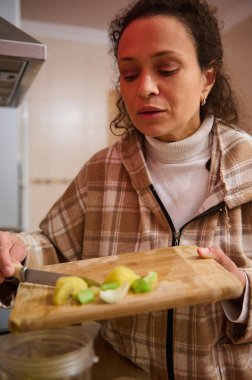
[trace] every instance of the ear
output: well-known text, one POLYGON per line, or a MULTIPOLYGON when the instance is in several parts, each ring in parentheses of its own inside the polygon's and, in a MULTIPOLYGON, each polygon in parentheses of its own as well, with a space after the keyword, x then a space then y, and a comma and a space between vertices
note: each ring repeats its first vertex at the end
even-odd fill
POLYGON ((216 77, 216 71, 215 62, 211 62, 207 68, 203 69, 203 77, 202 96, 201 94, 202 100, 207 98, 211 90, 214 85, 216 77))

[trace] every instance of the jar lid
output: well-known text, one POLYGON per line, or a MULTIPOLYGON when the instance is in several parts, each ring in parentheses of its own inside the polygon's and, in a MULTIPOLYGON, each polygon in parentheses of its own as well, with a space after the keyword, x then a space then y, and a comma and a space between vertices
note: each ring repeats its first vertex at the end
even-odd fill
POLYGON ((94 360, 93 342, 90 336, 83 330, 81 326, 67 326, 69 327, 36 331, 25 333, 6 335, 1 341, 0 355, 1 359, 1 369, 15 378, 21 379, 30 376, 37 380, 46 380, 66 378, 68 376, 73 376, 81 373, 92 365, 94 360))

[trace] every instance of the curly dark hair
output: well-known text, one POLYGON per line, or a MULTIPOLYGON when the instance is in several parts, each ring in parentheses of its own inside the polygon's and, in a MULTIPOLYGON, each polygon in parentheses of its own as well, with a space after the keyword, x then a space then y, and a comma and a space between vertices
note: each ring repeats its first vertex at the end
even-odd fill
MULTIPOLYGON (((208 97, 205 105, 200 107, 201 119, 202 121, 206 115, 213 115, 224 123, 231 126, 238 124, 238 112, 234 95, 227 76, 224 72, 223 63, 223 50, 220 32, 221 29, 216 14, 218 8, 210 6, 205 0, 139 0, 131 2, 129 6, 122 10, 111 22, 109 28, 109 36, 113 53, 117 62, 118 47, 122 33, 129 24, 136 19, 149 17, 157 15, 164 15, 173 16, 180 20, 187 28, 194 39, 199 65, 202 70, 210 67, 214 65, 216 72, 216 78, 215 83, 208 97)), ((126 110, 123 100, 118 90, 118 99, 116 103, 118 113, 110 125, 111 131, 133 127, 126 110)))

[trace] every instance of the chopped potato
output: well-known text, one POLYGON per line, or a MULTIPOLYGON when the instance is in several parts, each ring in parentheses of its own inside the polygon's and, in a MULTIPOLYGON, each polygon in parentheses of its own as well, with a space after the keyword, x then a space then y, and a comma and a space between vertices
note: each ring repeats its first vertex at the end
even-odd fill
POLYGON ((56 305, 60 305, 64 304, 65 301, 71 297, 73 297, 79 292, 88 288, 88 286, 86 282, 81 278, 76 276, 62 276, 57 280, 55 289, 53 297, 53 303, 56 305))
POLYGON ((140 277, 134 272, 134 271, 129 268, 125 266, 118 266, 114 268, 106 275, 103 284, 112 283, 117 283, 119 286, 124 284, 125 283, 129 283, 129 285, 135 280, 140 277))

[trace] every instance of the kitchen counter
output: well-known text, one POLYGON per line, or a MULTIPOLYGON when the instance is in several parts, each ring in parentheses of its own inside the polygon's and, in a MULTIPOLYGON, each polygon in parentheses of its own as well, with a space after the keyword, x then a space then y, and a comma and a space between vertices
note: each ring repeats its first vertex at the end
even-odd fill
POLYGON ((98 333, 94 342, 94 349, 99 361, 93 366, 92 371, 92 380, 127 380, 137 380, 135 379, 144 380, 151 380, 143 370, 137 367, 131 362, 127 359, 118 354, 113 348, 113 347, 104 340, 99 332, 98 333))

